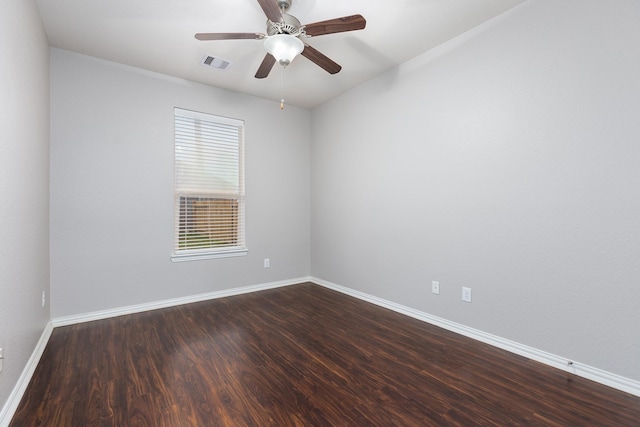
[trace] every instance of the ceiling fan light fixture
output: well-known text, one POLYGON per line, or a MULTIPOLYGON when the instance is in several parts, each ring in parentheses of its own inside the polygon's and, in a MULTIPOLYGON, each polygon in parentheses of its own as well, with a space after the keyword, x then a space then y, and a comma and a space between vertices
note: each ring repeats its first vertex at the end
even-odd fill
POLYGON ((266 38, 264 43, 265 49, 284 67, 288 66, 298 54, 302 52, 304 48, 304 44, 298 37, 287 34, 277 34, 266 38))

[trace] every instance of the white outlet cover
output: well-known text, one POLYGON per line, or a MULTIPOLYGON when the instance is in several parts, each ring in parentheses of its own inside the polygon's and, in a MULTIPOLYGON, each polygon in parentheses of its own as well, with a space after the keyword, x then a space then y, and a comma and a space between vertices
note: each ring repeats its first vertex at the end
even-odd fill
POLYGON ((432 293, 435 294, 439 294, 440 292, 439 282, 437 281, 432 281, 432 293))
POLYGON ((471 302, 471 298, 472 292, 471 294, 471 289, 466 287, 463 287, 462 290, 462 300, 466 302, 471 302))

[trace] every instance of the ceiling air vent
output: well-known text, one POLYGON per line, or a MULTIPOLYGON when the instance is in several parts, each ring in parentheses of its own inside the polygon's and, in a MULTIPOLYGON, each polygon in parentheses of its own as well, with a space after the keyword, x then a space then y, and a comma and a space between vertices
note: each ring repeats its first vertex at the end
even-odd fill
POLYGON ((211 55, 204 55, 201 61, 201 65, 223 71, 227 70, 231 62, 211 55))

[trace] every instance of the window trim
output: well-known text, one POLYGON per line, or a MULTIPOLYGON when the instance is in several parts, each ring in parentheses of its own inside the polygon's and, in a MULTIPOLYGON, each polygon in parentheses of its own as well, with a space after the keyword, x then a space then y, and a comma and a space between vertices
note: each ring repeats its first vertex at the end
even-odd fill
POLYGON ((244 256, 248 254, 248 249, 244 249, 228 250, 220 250, 217 252, 213 252, 209 249, 202 249, 197 251, 203 251, 197 254, 195 250, 187 254, 177 254, 174 252, 171 257, 171 262, 181 262, 201 260, 210 259, 227 258, 232 257, 237 257, 244 256))
POLYGON ((180 262, 200 260, 244 256, 248 254, 248 250, 246 246, 246 227, 244 207, 245 200, 244 181, 244 121, 236 119, 174 107, 174 182, 173 195, 174 199, 173 244, 173 249, 171 257, 171 262, 180 262), (176 143, 175 127, 177 122, 177 117, 182 117, 216 123, 223 125, 230 125, 240 127, 239 156, 239 162, 238 166, 240 171, 239 196, 239 202, 243 204, 241 210, 238 214, 238 221, 241 222, 239 233, 242 235, 242 240, 240 245, 183 250, 178 250, 176 239, 177 235, 177 225, 179 220, 176 216, 179 208, 176 208, 176 199, 180 197, 176 188, 176 155, 175 151, 176 143))

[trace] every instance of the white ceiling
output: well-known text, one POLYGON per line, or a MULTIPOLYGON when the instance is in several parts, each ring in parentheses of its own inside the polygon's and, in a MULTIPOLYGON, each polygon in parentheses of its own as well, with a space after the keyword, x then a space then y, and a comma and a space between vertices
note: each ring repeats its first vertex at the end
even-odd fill
MULTIPOLYGON (((261 40, 198 41, 193 37, 196 32, 251 32, 266 33, 266 18, 257 0, 36 0, 51 46, 198 82, 278 101, 281 96, 282 71, 278 63, 266 79, 253 78, 265 54, 261 40), (206 67, 199 64, 205 53, 232 62, 226 72, 206 67)), ((310 109, 381 73, 466 31, 525 1, 521 0, 397 0, 389 2, 366 0, 294 0, 288 13, 295 16, 304 24, 355 14, 362 14, 368 22, 364 30, 308 38, 306 42, 343 66, 341 73, 331 75, 302 56, 297 57, 284 73, 284 93, 288 103, 310 109)))

